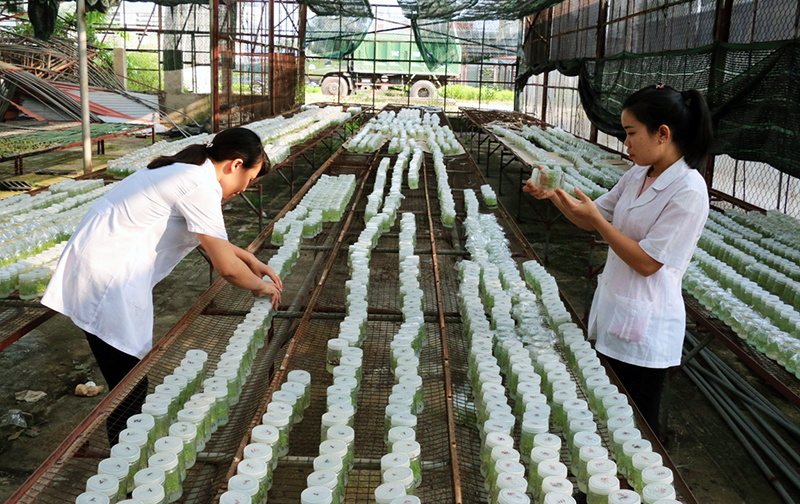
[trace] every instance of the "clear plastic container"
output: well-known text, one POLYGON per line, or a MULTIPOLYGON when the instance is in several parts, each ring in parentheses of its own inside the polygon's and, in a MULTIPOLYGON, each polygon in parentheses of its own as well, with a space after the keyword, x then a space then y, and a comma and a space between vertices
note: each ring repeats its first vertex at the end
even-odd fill
POLYGON ((608 451, 605 447, 599 446, 582 446, 579 451, 579 457, 576 464, 574 461, 571 469, 577 480, 579 490, 585 494, 588 490, 588 483, 587 464, 592 461, 597 460, 608 460, 608 451))
POLYGON ((315 486, 313 487, 308 487, 301 492, 300 499, 300 504, 333 504, 333 495, 330 489, 320 486, 315 486))
MULTIPOLYGON (((168 436, 157 439, 154 445, 154 453, 172 453, 176 455, 178 459, 178 470, 181 482, 185 481, 186 473, 186 462, 184 445, 184 441, 180 437, 174 436, 168 436)), ((182 423, 191 427, 195 427, 187 422, 182 423)), ((179 425, 179 423, 175 423, 174 425, 179 425)))
POLYGON ((129 464, 124 460, 112 457, 102 460, 98 465, 98 474, 116 478, 118 481, 118 489, 116 497, 116 501, 124 500, 127 492, 129 477, 129 464))
POLYGON ((166 478, 164 471, 162 469, 154 468, 144 468, 137 472, 134 476, 135 487, 146 485, 156 485, 163 486, 166 478))
POLYGON ((155 454, 148 459, 148 466, 152 468, 157 468, 163 470, 165 475, 164 489, 166 494, 166 502, 176 502, 183 494, 182 482, 180 477, 178 456, 171 452, 163 452, 155 454))
MULTIPOLYGON (((529 489, 532 485, 532 491, 535 501, 540 501, 546 492, 543 493, 543 488, 544 480, 549 477, 554 477, 560 479, 566 479, 568 470, 566 466, 562 463, 555 460, 550 460, 541 462, 536 466, 535 477, 532 470, 529 480, 529 489)), ((568 494, 572 494, 571 490, 568 494)))
POLYGON ((212 433, 215 432, 218 428, 227 424, 229 420, 228 390, 227 385, 210 385, 208 386, 204 386, 204 393, 214 397, 214 404, 212 407, 212 433))
POLYGON ((633 474, 632 458, 636 453, 652 451, 652 445, 649 440, 639 439, 632 439, 625 442, 622 446, 622 452, 623 456, 617 459, 619 463, 620 473, 627 477, 633 474))
POLYGON ((271 481, 267 480, 270 474, 270 467, 266 462, 256 459, 244 459, 237 466, 237 474, 250 478, 257 479, 259 487, 257 493, 251 500, 256 504, 265 504, 267 500, 267 493, 271 485, 271 481))
POLYGON ((161 484, 149 484, 138 486, 132 491, 132 498, 139 501, 142 504, 163 504, 167 503, 165 489, 161 484))
POLYGON ((332 472, 337 475, 337 494, 344 496, 345 490, 344 481, 342 473, 343 469, 343 460, 339 457, 331 455, 325 456, 321 455, 313 459, 313 471, 325 471, 332 472))
POLYGON ((594 475, 589 478, 588 483, 587 504, 608 504, 609 495, 614 492, 620 490, 620 482, 615 476, 594 475))
POLYGON ((169 411, 169 404, 161 402, 145 402, 141 408, 142 413, 151 415, 154 421, 153 432, 154 440, 167 435, 170 422, 169 411))
POLYGON ((271 450, 273 461, 273 469, 277 462, 277 446, 280 436, 279 428, 269 425, 257 425, 251 431, 251 442, 267 445, 271 450))
POLYGON ((414 473, 410 467, 399 467, 395 468, 391 468, 382 472, 382 482, 385 483, 399 484, 403 486, 406 494, 413 494, 415 488, 414 483, 414 473))
POLYGON ((260 482, 255 478, 238 474, 228 479, 227 489, 230 491, 240 492, 250 496, 252 504, 256 504, 260 488, 260 482))
POLYGON ((340 494, 338 488, 338 475, 331 471, 315 471, 307 476, 307 484, 309 488, 314 487, 323 487, 328 489, 331 493, 331 504, 340 504, 343 500, 343 495, 340 494))
POLYGON ((289 415, 285 413, 275 412, 267 412, 262 417, 262 424, 272 426, 278 428, 279 438, 277 443, 273 448, 275 456, 279 458, 288 454, 289 448, 289 441, 290 419, 289 415))
POLYGON ((196 430, 196 452, 202 452, 205 448, 206 443, 205 439, 206 433, 206 427, 205 416, 202 410, 196 409, 187 409, 185 408, 178 412, 177 417, 178 422, 186 422, 195 426, 196 430))
POLYGON ((336 456, 342 459, 343 467, 343 471, 342 478, 345 485, 347 484, 347 474, 352 468, 352 457, 349 457, 350 452, 347 445, 344 441, 337 439, 329 439, 319 444, 319 454, 327 456, 327 455, 336 456))
MULTIPOLYGON (((149 442, 147 433, 143 430, 138 428, 128 428, 121 431, 119 435, 119 441, 125 443, 129 443, 138 447, 140 451, 139 461, 136 465, 137 469, 146 466, 146 462, 150 455, 152 455, 153 443, 149 442)), ((129 473, 132 474, 136 471, 134 470, 129 473)), ((132 485, 130 488, 125 490, 132 490, 132 485)))
POLYGON ((140 467, 141 451, 139 447, 130 443, 120 442, 111 448, 110 453, 111 457, 121 459, 129 464, 128 489, 131 489, 131 482, 134 474, 138 471, 140 467))
POLYGON ((643 471, 649 468, 658 467, 662 465, 663 461, 660 454, 650 451, 644 451, 633 454, 631 461, 632 470, 628 477, 628 481, 632 488, 638 492, 640 492, 644 485, 643 482, 643 471))
POLYGON ((670 484, 665 484, 653 483, 645 486, 641 492, 642 498, 645 504, 654 504, 671 499, 676 499, 676 493, 674 487, 670 484))
POLYGON ((120 485, 120 481, 118 477, 107 474, 96 474, 87 480, 85 488, 86 492, 96 492, 104 495, 108 497, 110 504, 114 504, 117 502, 120 485))
POLYGON ((342 356, 342 350, 350 345, 346 340, 338 338, 333 338, 327 341, 326 368, 327 371, 332 374, 334 368, 340 364, 340 360, 342 356))
POLYGON ((376 504, 391 504, 395 499, 407 495, 403 485, 395 483, 384 483, 377 487, 374 492, 376 504))
POLYGON ((410 467, 414 474, 414 488, 418 488, 422 481, 421 466, 421 448, 419 443, 415 441, 400 441, 392 445, 392 453, 401 453, 407 456, 409 460, 410 467))

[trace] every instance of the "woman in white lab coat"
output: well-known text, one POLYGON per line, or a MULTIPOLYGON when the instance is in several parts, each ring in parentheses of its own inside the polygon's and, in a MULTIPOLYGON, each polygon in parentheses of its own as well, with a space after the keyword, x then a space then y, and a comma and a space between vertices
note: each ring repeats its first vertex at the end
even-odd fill
POLYGON ((621 121, 626 134, 625 146, 629 157, 635 164, 608 193, 593 201, 575 187, 576 199, 560 189, 546 191, 538 189, 529 181, 523 189, 539 199, 550 199, 567 218, 582 229, 598 232, 609 245, 608 258, 592 302, 588 331, 597 351, 603 354, 654 431, 659 434, 659 407, 662 387, 668 368, 680 364, 685 327, 685 311, 681 290, 682 279, 708 216, 709 204, 706 183, 698 170, 703 170, 712 138, 712 127, 708 107, 702 95, 696 90, 680 92, 668 86, 658 85, 645 88, 631 95, 624 103, 621 121))
MULTIPOLYGON (((256 296, 271 296, 274 306, 280 301, 281 281, 273 270, 254 256, 228 242, 220 200, 241 193, 254 178, 267 171, 269 163, 258 136, 249 129, 235 128, 218 133, 210 144, 189 146, 173 156, 163 156, 118 183, 92 206, 69 240, 42 301, 47 306, 70 317, 85 333, 109 388, 114 388, 153 346, 153 287, 198 245, 207 252, 216 271, 233 286, 249 290, 256 296)), ((138 413, 147 390, 146 377, 108 419, 109 440, 114 444, 128 417, 138 413)))

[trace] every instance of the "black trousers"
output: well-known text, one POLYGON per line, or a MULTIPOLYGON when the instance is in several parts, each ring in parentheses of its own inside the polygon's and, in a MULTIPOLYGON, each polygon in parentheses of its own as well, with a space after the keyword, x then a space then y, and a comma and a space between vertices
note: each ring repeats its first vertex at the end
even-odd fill
POLYGON ((606 356, 606 359, 618 377, 628 393, 656 435, 660 435, 659 409, 662 391, 668 368, 660 369, 642 367, 622 362, 606 356))
MULTIPOLYGON (((103 341, 95 335, 84 331, 91 349, 110 390, 120 383, 131 370, 139 363, 140 359, 120 351, 103 341)), ((119 441, 119 433, 126 428, 127 419, 132 416, 141 412, 141 408, 147 394, 148 384, 148 378, 145 376, 110 414, 107 421, 106 426, 109 442, 112 447, 119 441)))

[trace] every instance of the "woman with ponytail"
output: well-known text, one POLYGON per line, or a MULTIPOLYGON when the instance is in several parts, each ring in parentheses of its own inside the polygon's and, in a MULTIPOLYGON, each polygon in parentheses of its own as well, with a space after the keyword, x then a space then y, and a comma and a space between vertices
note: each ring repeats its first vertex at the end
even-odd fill
POLYGON ((682 280, 707 218, 709 209, 708 191, 703 177, 698 171, 704 168, 712 137, 710 113, 703 96, 695 90, 681 92, 661 84, 645 88, 631 95, 624 103, 620 121, 627 135, 625 143, 629 157, 635 164, 608 193, 593 201, 575 187, 576 199, 562 190, 540 190, 529 181, 523 189, 539 199, 550 199, 568 219, 582 229, 599 232, 609 245, 608 258, 593 299, 589 321, 589 338, 596 340, 595 349, 605 357, 653 430, 659 434, 659 408, 661 392, 667 369, 680 364, 685 327, 685 311, 681 289, 682 280))
MULTIPOLYGON (((242 192, 250 182, 270 167, 258 135, 248 129, 236 128, 221 132, 207 145, 192 145, 174 155, 155 159, 148 166, 119 182, 91 207, 66 245, 41 303, 68 316, 84 332, 109 388, 114 388, 152 347, 154 310, 152 288, 170 273, 181 260, 199 245, 205 250, 218 274, 233 286, 251 291, 254 296, 270 296, 274 308, 280 302, 281 280, 272 269, 250 253, 228 242, 220 201, 242 192)), ((109 417, 107 427, 110 442, 114 444, 128 417, 139 412, 149 385, 145 377, 109 417)))

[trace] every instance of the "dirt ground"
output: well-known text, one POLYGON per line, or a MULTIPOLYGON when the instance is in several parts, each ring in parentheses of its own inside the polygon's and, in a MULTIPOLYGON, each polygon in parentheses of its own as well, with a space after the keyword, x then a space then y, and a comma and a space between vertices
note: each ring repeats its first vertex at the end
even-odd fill
MULTIPOLYGON (((89 380, 105 385, 82 333, 65 317, 57 315, 0 353, 0 417, 15 407, 28 413, 29 427, 24 430, 11 426, 0 427, 0 500, 6 500, 47 457, 105 395, 89 398, 74 396, 74 386, 89 380), (36 403, 21 403, 14 398, 15 393, 27 390, 44 391, 47 395, 36 403)), ((769 504, 780 501, 714 410, 684 374, 679 373, 672 382, 674 399, 670 414, 668 451, 700 503, 750 503, 769 504)), ((585 280, 589 265, 602 263, 603 255, 599 250, 590 258, 588 234, 576 231, 564 219, 556 220, 548 239, 542 219, 548 212, 546 204, 522 205, 520 226, 539 255, 549 259, 549 267, 567 297, 580 314, 595 286, 585 280)), ((209 285, 209 268, 198 252, 192 252, 154 291, 156 310, 154 333, 158 339, 172 327, 209 285)), ((246 246, 258 233, 254 216, 238 197, 226 210, 226 223, 232 242, 246 246)), ((712 348, 782 409, 798 418, 797 411, 775 393, 720 345, 712 343, 712 348)), ((289 199, 286 183, 274 183, 268 189, 267 221, 280 209, 279 202, 289 199)), ((36 160, 36 166, 80 167, 78 150, 36 160)), ((110 155, 119 155, 144 144, 144 139, 120 138, 109 142, 105 151, 110 155)), ((504 179, 502 198, 512 216, 517 214, 518 199, 515 184, 504 179)), ((489 171, 489 181, 497 189, 500 175, 494 165, 489 171)), ((0 178, 13 173, 13 163, 2 163, 0 167, 0 178)), ((309 174, 296 169, 299 182, 309 174)), ((32 160, 26 166, 35 166, 32 160)))

